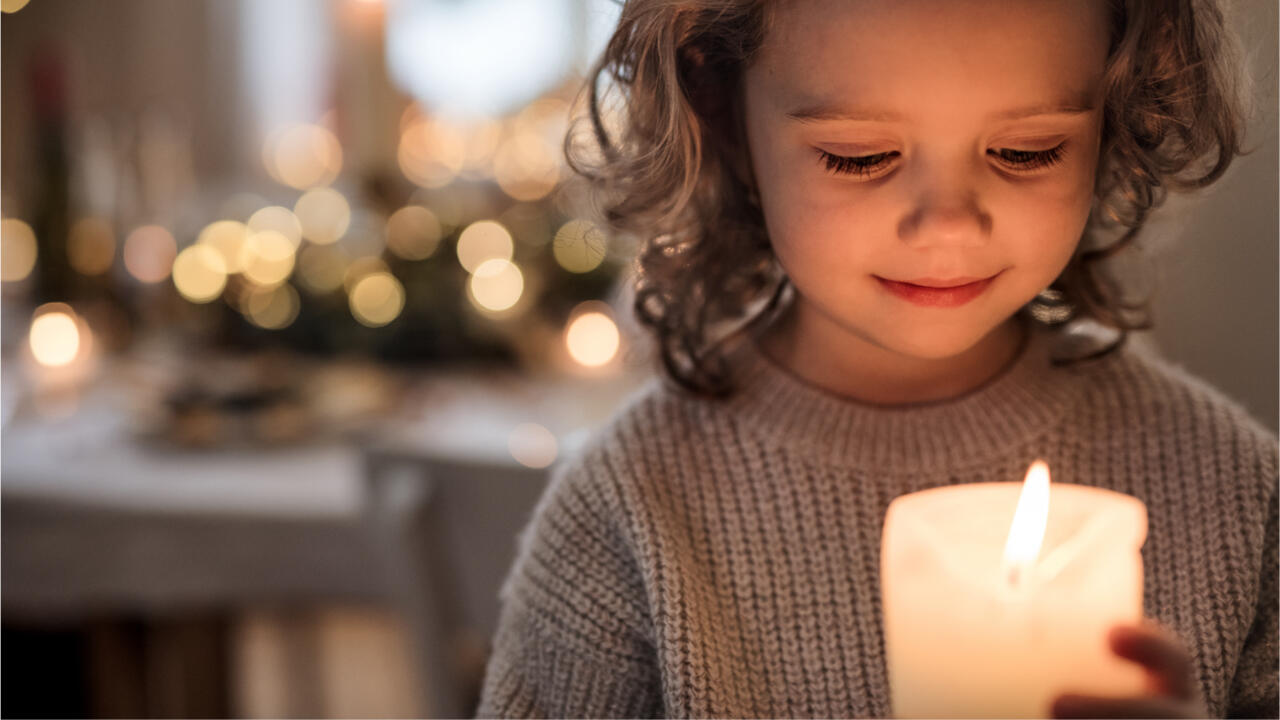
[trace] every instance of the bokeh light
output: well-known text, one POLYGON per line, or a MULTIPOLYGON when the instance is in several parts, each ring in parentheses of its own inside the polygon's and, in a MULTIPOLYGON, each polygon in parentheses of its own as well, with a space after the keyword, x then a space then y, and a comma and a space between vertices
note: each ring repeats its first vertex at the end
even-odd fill
POLYGON ((467 156, 466 138, 463 132, 447 122, 428 118, 420 118, 410 124, 402 133, 397 154, 398 163, 405 177, 419 186, 430 188, 441 188, 453 182, 466 164, 467 156))
POLYGON ((178 254, 174 262, 172 275, 175 286, 182 296, 193 303, 206 303, 215 299, 221 294, 226 285, 227 279, 226 264, 220 252, 211 245, 198 243, 188 247, 178 254))
POLYGON ((141 282, 151 284, 160 283, 169 277, 177 251, 176 241, 166 228, 156 225, 146 225, 135 229, 126 238, 123 250, 123 258, 126 269, 133 277, 141 282))
POLYGON ((69 364, 73 361, 80 350, 81 344, 80 330, 77 324, 74 311, 68 306, 62 303, 49 303, 38 308, 34 313, 28 337, 32 354, 41 365, 52 367, 61 367, 69 364))
POLYGON ((508 438, 508 448, 511 455, 517 462, 531 468, 545 468, 550 466, 558 455, 558 444, 555 436, 544 426, 534 423, 523 423, 513 428, 508 438))
POLYGON ((390 272, 375 272, 365 275, 357 280, 349 295, 349 305, 352 313, 358 322, 369 327, 380 327, 392 322, 400 313, 404 305, 405 295, 403 286, 390 272))
POLYGON ((300 190, 330 184, 340 173, 342 166, 342 149, 333 133, 319 125, 304 124, 294 126, 272 135, 264 147, 264 164, 271 177, 281 183, 300 190))
POLYGON ((479 266, 492 259, 510 260, 513 256, 514 246, 509 230, 493 220, 482 220, 467 226, 459 236, 457 243, 457 255, 460 263, 470 273, 474 273, 479 266))
POLYGON ((198 234, 197 244, 207 245, 215 249, 221 256, 228 275, 242 272, 241 255, 249 234, 249 228, 243 223, 232 220, 221 220, 209 224, 198 234))
POLYGON ((620 343, 620 335, 616 324, 610 316, 604 312, 595 310, 582 312, 578 310, 565 331, 565 341, 568 352, 575 361, 586 367, 598 367, 606 364, 616 356, 620 343))
POLYGON ((393 213, 388 220, 386 229, 388 249, 399 257, 408 260, 422 260, 432 255, 438 246, 444 231, 437 216, 428 209, 417 205, 402 207, 393 213))
POLYGON ((297 261, 297 277, 302 287, 315 294, 324 294, 334 291, 343 286, 344 277, 350 260, 340 247, 330 245, 307 245, 299 254, 297 261))
POLYGON ((484 179, 491 176, 493 158, 502 137, 502 124, 487 118, 481 118, 471 123, 465 130, 465 153, 461 175, 473 179, 484 179))
POLYGON ((607 240, 605 234, 593 223, 587 220, 579 219, 567 222, 556 232, 553 243, 553 254, 558 264, 566 270, 576 273, 587 273, 599 266, 607 254, 607 240))
POLYGON ((561 174, 557 146, 553 146, 536 133, 527 130, 516 132, 504 140, 494 157, 493 172, 499 187, 508 195, 516 200, 528 202, 538 200, 548 195, 558 184, 561 174))
POLYGON ((468 284, 469 296, 475 305, 484 310, 499 312, 509 309, 519 301, 524 289, 524 280, 519 268, 508 260, 500 258, 493 258, 481 263, 469 279, 468 284))
POLYGON ((295 266, 295 247, 288 238, 276 231, 269 230, 250 233, 240 254, 240 263, 244 276, 258 285, 268 287, 280 284, 288 278, 295 266))
POLYGON ((302 236, 314 243, 329 244, 336 242, 347 231, 351 218, 350 206, 342 194, 330 188, 315 188, 304 193, 295 204, 294 213, 300 224, 302 236))
POLYGON ((116 245, 116 238, 110 223, 103 219, 90 217, 78 220, 69 231, 67 249, 69 263, 78 272, 87 276, 101 275, 109 270, 114 260, 116 245))
POLYGON ((282 329, 290 325, 297 317, 300 307, 300 299, 297 292, 291 285, 283 284, 270 288, 258 287, 248 292, 242 303, 242 310, 246 318, 256 326, 270 330, 282 329))
POLYGON ((5 282, 14 282, 23 280, 31 273, 37 258, 37 245, 34 233, 28 224, 18 219, 8 218, 0 221, 0 278, 5 282))
POLYGON ((248 229, 252 232, 273 231, 287 238, 295 249, 300 245, 302 237, 302 226, 297 216, 290 210, 281 206, 269 206, 260 209, 252 214, 247 223, 248 229))
POLYGON ((343 278, 343 286, 348 295, 352 293, 356 284, 365 276, 376 273, 390 273, 389 269, 386 263, 378 256, 361 256, 349 262, 343 278))

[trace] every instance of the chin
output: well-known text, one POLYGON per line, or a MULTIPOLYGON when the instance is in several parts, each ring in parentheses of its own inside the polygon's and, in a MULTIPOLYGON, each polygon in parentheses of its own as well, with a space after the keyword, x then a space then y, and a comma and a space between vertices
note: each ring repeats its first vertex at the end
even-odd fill
POLYGON ((986 333, 974 328, 952 326, 926 326, 918 327, 913 330, 902 328, 889 329, 887 333, 878 339, 878 344, 900 354, 925 360, 940 360, 957 356, 971 349, 985 337, 986 333))

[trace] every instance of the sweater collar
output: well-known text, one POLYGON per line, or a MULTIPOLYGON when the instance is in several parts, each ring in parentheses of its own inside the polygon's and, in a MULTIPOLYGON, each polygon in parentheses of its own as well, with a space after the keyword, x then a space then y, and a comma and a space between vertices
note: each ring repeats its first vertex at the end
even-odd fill
POLYGON ((733 356, 738 390, 726 401, 732 413, 763 437, 827 462, 890 471, 942 471, 978 464, 1053 431, 1065 415, 1082 382, 1079 372, 1052 364, 1052 331, 1034 322, 1018 355, 996 376, 962 396, 944 401, 897 406, 866 404, 830 393, 798 378, 766 356, 753 341, 743 342, 733 356))

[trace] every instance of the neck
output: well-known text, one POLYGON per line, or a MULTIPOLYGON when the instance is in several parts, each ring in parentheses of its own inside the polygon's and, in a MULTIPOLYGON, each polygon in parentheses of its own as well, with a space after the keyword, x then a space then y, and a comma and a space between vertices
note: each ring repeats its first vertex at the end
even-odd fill
POLYGON ((868 404, 889 406, 938 402, 960 397, 984 385, 1015 360, 1030 330, 1017 315, 999 325, 971 347, 956 355, 943 358, 922 358, 903 354, 856 335, 808 312, 796 301, 765 333, 759 342, 762 352, 774 362, 808 384, 838 396, 868 404))

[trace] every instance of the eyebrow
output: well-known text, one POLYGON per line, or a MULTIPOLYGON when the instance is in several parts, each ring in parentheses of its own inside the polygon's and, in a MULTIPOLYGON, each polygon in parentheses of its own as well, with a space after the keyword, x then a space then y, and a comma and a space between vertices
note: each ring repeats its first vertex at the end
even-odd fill
MULTIPOLYGON (((787 117, 803 123, 834 121, 861 122, 900 122, 905 119, 903 115, 892 111, 868 108, 846 108, 822 102, 799 107, 788 112, 787 117)), ((995 120, 1008 120, 1047 115, 1081 115, 1091 112, 1094 108, 1090 103, 1066 102, 1060 103, 1039 105, 1013 109, 995 113, 989 118, 995 120)))

